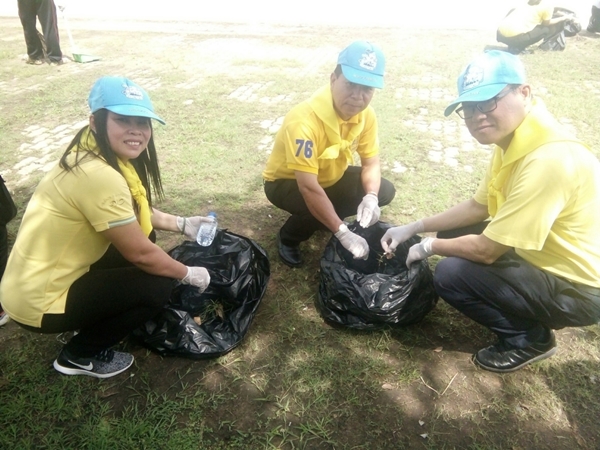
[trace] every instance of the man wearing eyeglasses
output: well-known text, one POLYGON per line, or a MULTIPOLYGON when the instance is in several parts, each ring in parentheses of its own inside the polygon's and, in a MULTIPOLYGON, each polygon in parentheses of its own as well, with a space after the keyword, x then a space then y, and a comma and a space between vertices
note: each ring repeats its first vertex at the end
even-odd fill
POLYGON ((437 264, 434 279, 436 291, 445 301, 475 321, 487 327, 498 336, 498 343, 477 351, 473 361, 482 368, 496 372, 511 372, 533 362, 552 356, 557 349, 553 329, 594 324, 600 321, 600 183, 600 162, 588 148, 565 130, 546 109, 541 100, 534 98, 522 64, 517 57, 506 52, 490 51, 474 59, 458 78, 459 95, 445 110, 446 117, 456 110, 475 139, 482 144, 495 144, 491 163, 474 196, 442 213, 402 226, 390 229, 382 238, 382 246, 386 252, 393 252, 400 243, 420 232, 438 232, 437 238, 426 237, 408 250, 407 267, 434 254, 447 257, 437 264))

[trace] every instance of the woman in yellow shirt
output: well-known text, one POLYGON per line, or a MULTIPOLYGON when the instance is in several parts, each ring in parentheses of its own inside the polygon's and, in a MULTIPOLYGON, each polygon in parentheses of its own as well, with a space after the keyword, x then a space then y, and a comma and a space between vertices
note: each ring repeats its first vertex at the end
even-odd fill
POLYGON ((160 199, 163 193, 150 119, 165 123, 155 112, 147 93, 130 79, 116 77, 102 77, 94 84, 88 100, 91 111, 89 123, 78 132, 59 162, 39 183, 27 207, 0 286, 0 301, 4 309, 15 322, 29 330, 44 333, 79 332, 64 346, 53 367, 62 374, 75 375, 81 374, 102 378, 111 377, 129 368, 133 362, 132 354, 111 350, 113 346, 162 309, 169 300, 174 278, 203 290, 208 286, 210 278, 206 268, 188 267, 172 258, 155 244, 155 229, 180 232, 193 239, 204 217, 183 218, 164 213, 152 207, 152 190, 160 199))

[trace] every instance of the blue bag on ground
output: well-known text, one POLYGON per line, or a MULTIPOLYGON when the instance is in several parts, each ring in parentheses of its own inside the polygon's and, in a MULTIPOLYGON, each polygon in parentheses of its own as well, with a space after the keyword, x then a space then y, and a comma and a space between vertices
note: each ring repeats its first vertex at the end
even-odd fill
POLYGON ((211 278, 210 285, 202 294, 198 294, 198 288, 177 282, 171 296, 170 304, 158 315, 134 332, 134 336, 146 346, 164 355, 175 355, 199 359, 217 357, 225 354, 237 346, 247 333, 266 290, 270 274, 270 264, 265 250, 252 240, 225 230, 218 230, 212 244, 208 247, 201 247, 195 242, 187 241, 168 252, 172 257, 188 266, 201 266, 207 269, 211 278))
POLYGON ((418 235, 398 246, 393 257, 389 259, 384 255, 380 242, 383 235, 392 225, 380 221, 367 229, 360 227, 356 222, 349 226, 350 230, 366 239, 371 249, 367 260, 354 259, 351 253, 345 249, 335 236, 331 238, 326 247, 320 263, 321 269, 319 292, 315 305, 323 319, 329 324, 364 330, 377 329, 388 326, 403 326, 421 321, 436 305, 438 298, 433 285, 433 275, 426 261, 414 264, 410 274, 405 264, 409 248, 420 241, 418 235))

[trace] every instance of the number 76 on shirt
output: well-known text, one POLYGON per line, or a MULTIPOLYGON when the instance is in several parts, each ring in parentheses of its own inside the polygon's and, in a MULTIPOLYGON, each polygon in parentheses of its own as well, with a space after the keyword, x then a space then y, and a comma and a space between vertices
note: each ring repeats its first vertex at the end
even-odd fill
POLYGON ((305 158, 309 158, 312 157, 313 151, 313 143, 311 140, 297 139, 296 138, 297 150, 295 156, 298 157, 303 151, 305 158))

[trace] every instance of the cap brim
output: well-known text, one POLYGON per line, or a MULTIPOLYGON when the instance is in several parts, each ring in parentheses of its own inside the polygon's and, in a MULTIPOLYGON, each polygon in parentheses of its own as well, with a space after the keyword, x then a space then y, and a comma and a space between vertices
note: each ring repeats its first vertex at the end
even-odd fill
POLYGON ((494 97, 507 86, 507 83, 501 83, 499 84, 495 84, 479 87, 466 91, 446 107, 444 114, 447 117, 456 109, 458 105, 464 102, 479 102, 488 100, 494 97))
POLYGON ((161 118, 149 109, 142 106, 128 105, 112 105, 110 106, 106 106, 105 108, 110 111, 117 114, 128 116, 145 117, 157 120, 159 122, 164 125, 167 123, 161 118))
POLYGON ((383 76, 368 72, 355 69, 345 65, 341 65, 343 75, 350 82, 362 85, 379 89, 382 89, 384 84, 383 81, 383 76))

